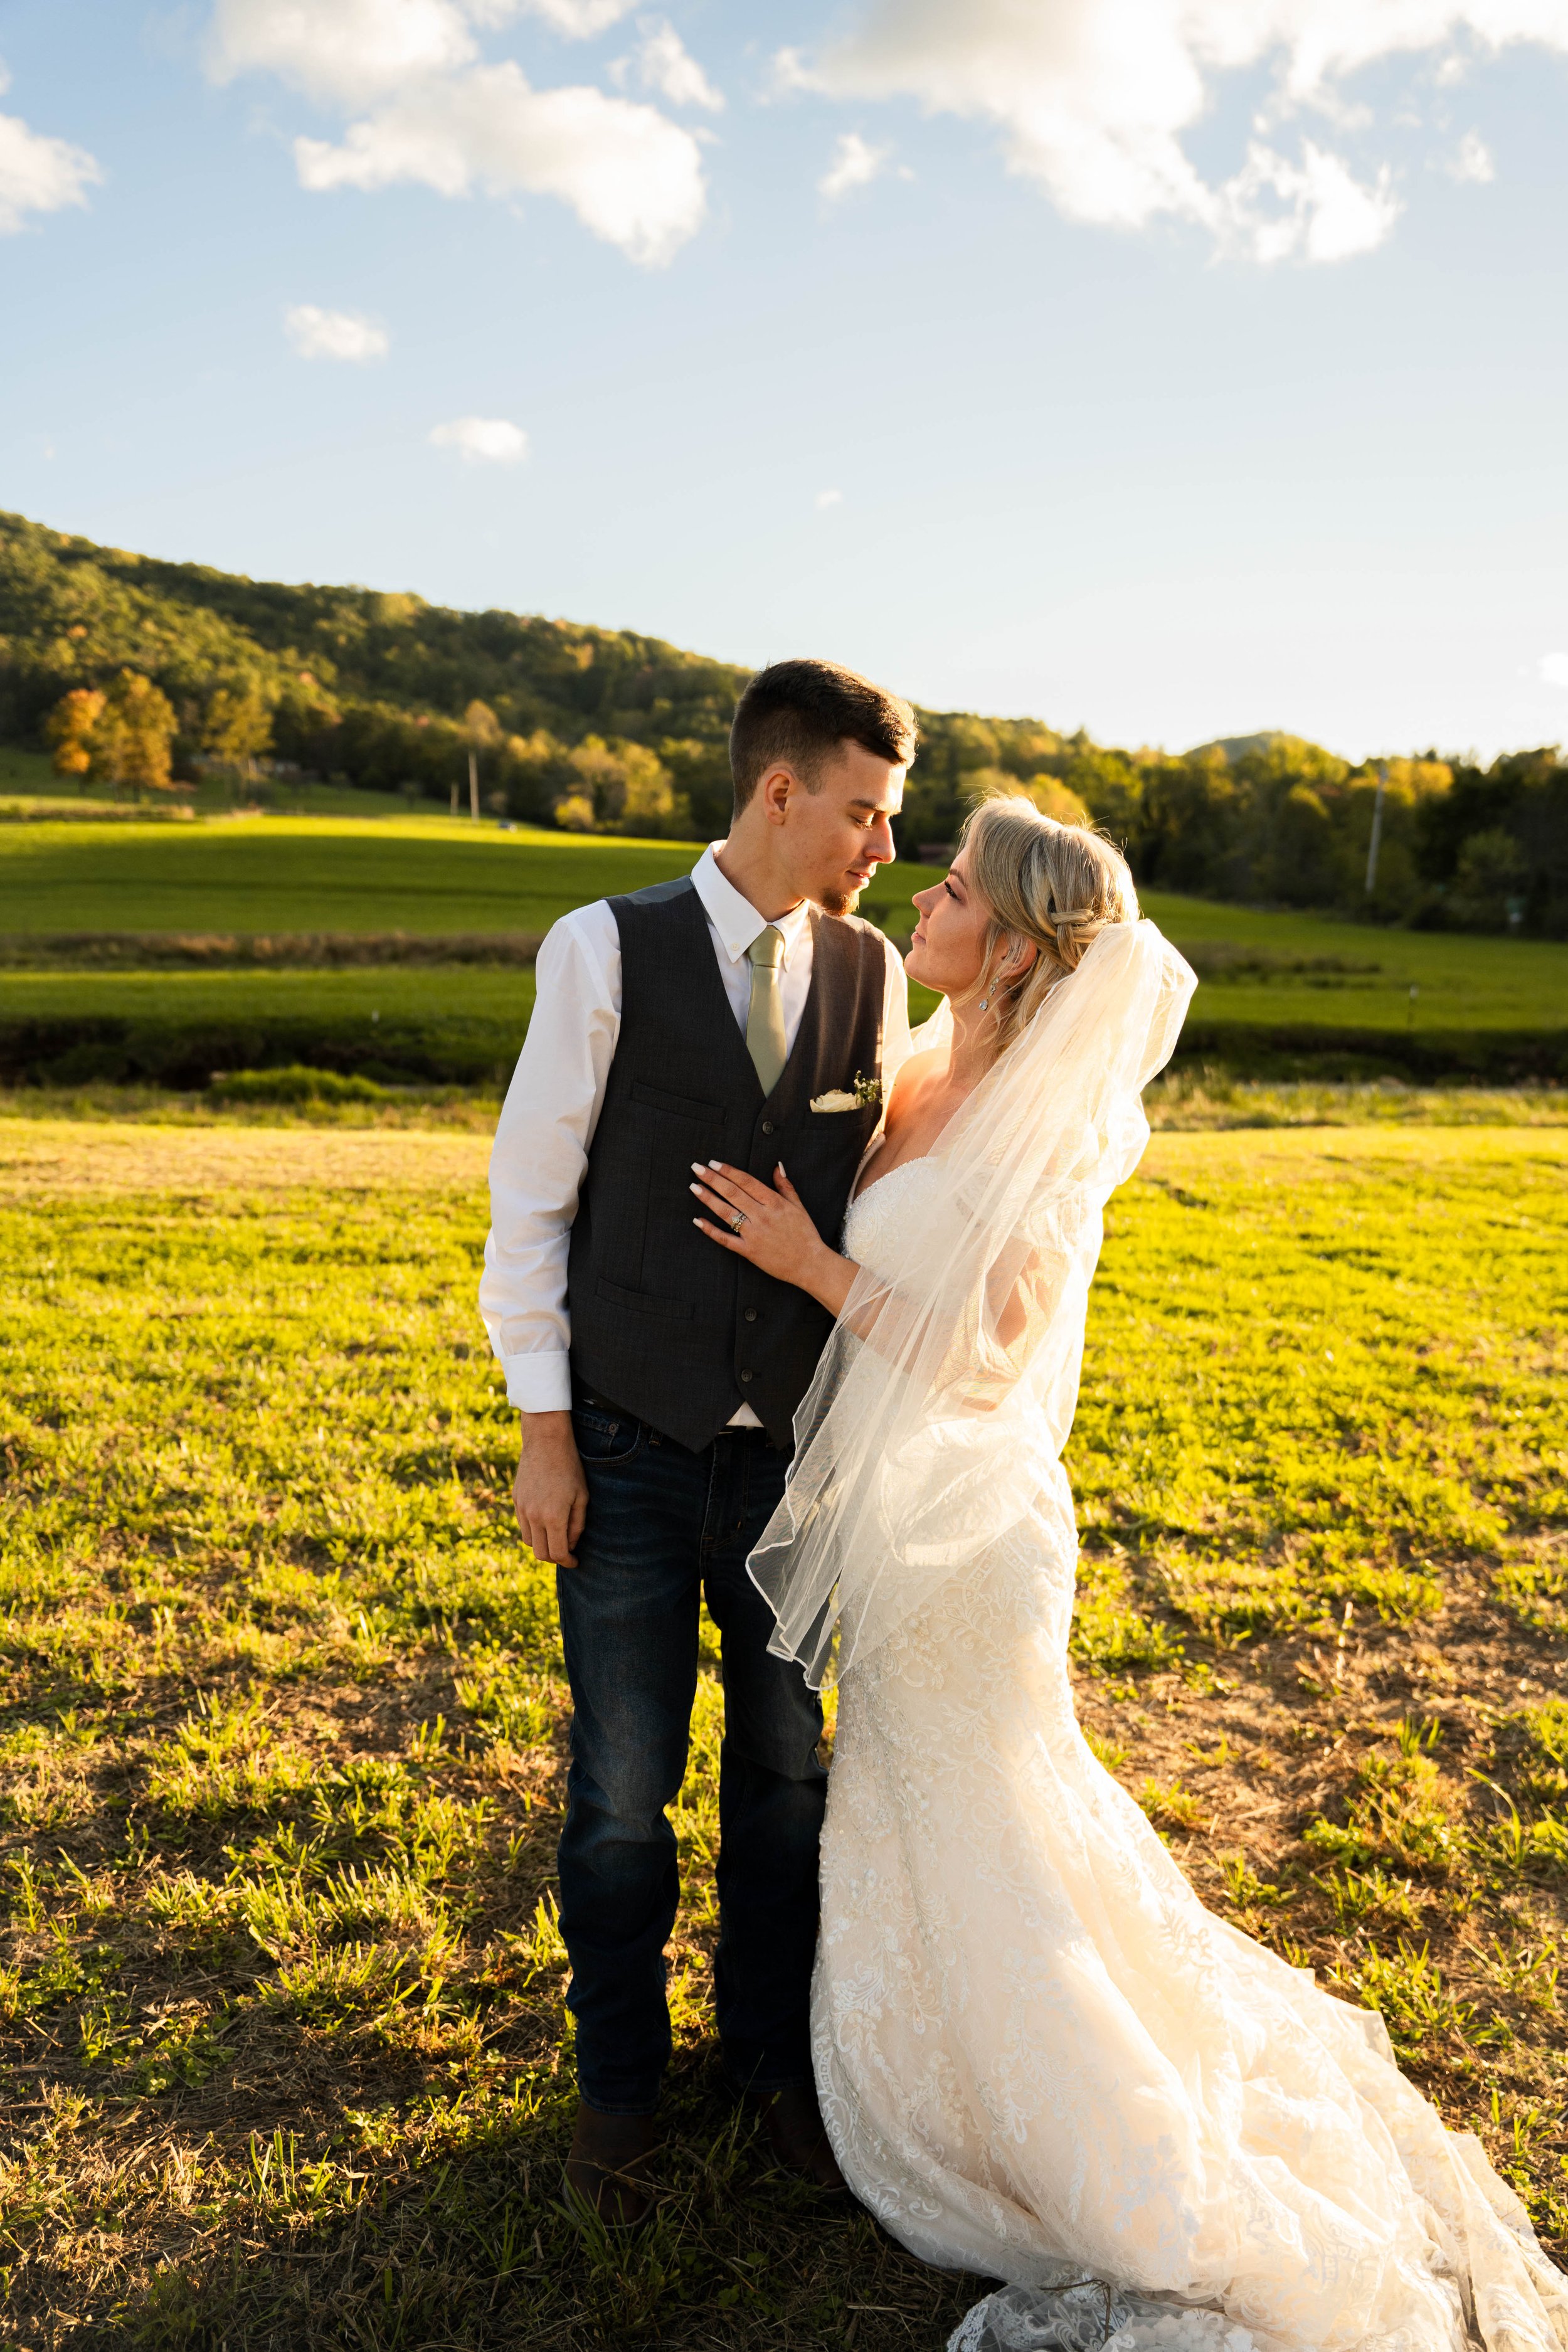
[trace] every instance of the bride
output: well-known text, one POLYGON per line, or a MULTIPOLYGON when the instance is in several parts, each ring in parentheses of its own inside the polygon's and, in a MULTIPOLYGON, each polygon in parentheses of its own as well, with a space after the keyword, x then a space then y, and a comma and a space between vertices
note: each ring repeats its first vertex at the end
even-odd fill
POLYGON ((835 1253, 817 1235, 781 1167, 774 1189, 724 1165, 700 1171, 701 1227, 716 1243, 819 1297, 838 1319, 800 1414, 789 1489, 751 1565, 777 1620, 773 1646, 822 1682, 837 1643, 841 1706, 823 1848, 823 1919, 812 2006, 820 2105, 842 2172, 866 2205, 916 2256, 1007 2282, 960 2329, 955 2347, 1226 2346, 1233 2352, 1562 2352, 1568 2345, 1568 2290, 1472 2135, 1452 2133, 1397 2070, 1380 2018, 1351 2006, 1204 1909, 1139 1809, 1093 1758, 1075 1721, 1067 1656, 1078 1539, 1061 1454, 1076 1404, 1086 1306, 1108 1194, 1133 1171, 1147 1139, 1140 1092, 1173 1051, 1194 976, 1138 908, 1129 870, 1108 843, 1008 798, 982 805, 946 879, 920 895, 909 974, 946 999, 899 1074, 835 1253))

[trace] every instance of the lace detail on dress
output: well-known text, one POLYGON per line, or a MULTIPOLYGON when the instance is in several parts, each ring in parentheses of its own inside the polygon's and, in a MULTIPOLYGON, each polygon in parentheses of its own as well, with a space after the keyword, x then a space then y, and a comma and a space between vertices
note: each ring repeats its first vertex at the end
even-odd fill
MULTIPOLYGON (((1540 2252, 1521 2207, 1469 2135, 1453 2134, 1396 2068, 1381 2019, 1322 1993, 1312 1979, 1205 1911, 1137 1806, 1094 1759, 1077 1726, 1066 1656, 1078 1549, 1069 1489, 1059 1466, 1037 1507, 844 1677, 823 1847, 823 1921, 812 2002, 814 2058, 823 2112, 840 2166, 861 2201, 918 2257, 1007 2282, 958 2332, 965 2352, 1084 2346, 1226 2345, 1227 2326, 1256 2352, 1568 2352, 1568 2284, 1540 2252), (1092 2277, 1119 2289, 1115 2328, 1064 2335, 1069 2290, 1092 2277)), ((900 1215, 940 1163, 912 1160, 865 1191, 846 1217, 847 1254, 896 1275, 900 1215)))
POLYGON ((1151 2300, 1097 2284, 1065 2289, 1050 2294, 1017 2288, 1003 2289, 973 2308, 949 2340, 947 2352, 1254 2352, 1254 2340, 1246 2330, 1212 2313, 1161 2307, 1151 2300))
POLYGON ((900 1195, 906 1211, 911 1189, 905 1181, 918 1176, 929 1184, 935 1180, 937 1163, 929 1158, 918 1158, 906 1161, 867 1186, 847 1207, 841 1244, 845 1255, 859 1265, 887 1278, 898 1271, 896 1240, 900 1195))

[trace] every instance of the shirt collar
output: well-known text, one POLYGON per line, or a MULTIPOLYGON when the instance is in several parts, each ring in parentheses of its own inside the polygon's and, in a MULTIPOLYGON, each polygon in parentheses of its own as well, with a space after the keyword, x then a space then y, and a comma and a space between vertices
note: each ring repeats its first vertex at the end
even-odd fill
MULTIPOLYGON (((718 866, 715 852, 721 844, 710 844, 692 872, 691 880, 722 950, 733 964, 741 961, 769 922, 728 879, 718 866)), ((811 905, 806 900, 773 922, 783 940, 781 961, 784 969, 810 929, 811 905)))

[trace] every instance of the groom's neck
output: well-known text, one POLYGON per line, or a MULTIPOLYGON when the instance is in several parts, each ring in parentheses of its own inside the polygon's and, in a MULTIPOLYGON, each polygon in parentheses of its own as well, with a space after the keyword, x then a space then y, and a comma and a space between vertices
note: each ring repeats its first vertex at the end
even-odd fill
POLYGON ((749 826, 743 814, 714 855, 722 874, 766 921, 774 921, 795 910, 808 894, 792 869, 792 862, 783 852, 781 829, 771 826, 749 826))

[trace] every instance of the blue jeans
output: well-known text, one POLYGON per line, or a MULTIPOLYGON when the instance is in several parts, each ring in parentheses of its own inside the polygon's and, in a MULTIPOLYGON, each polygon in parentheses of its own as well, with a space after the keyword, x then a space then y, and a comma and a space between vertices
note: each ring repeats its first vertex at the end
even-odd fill
POLYGON ((810 2082, 809 1989, 818 1920, 817 1858, 827 1774, 816 1757, 823 1714, 798 1665, 768 1654, 773 1618, 744 1567, 783 1491, 789 1459, 759 1430, 726 1431, 698 1453, 605 1406, 575 1407, 573 1417, 590 1495, 576 1568, 557 1571, 564 1655, 574 1702, 567 1817, 559 1849, 562 1928, 573 1970, 568 2000, 575 2019, 579 2089, 589 2106, 609 2114, 652 2114, 671 2046, 664 1951, 676 1917, 679 1889, 676 1837, 665 1813, 683 1782, 696 1679, 700 1593, 721 1632, 725 1717, 720 1778, 720 1938, 715 1969, 715 2014, 728 2073, 739 2085, 764 2091, 810 2082))

